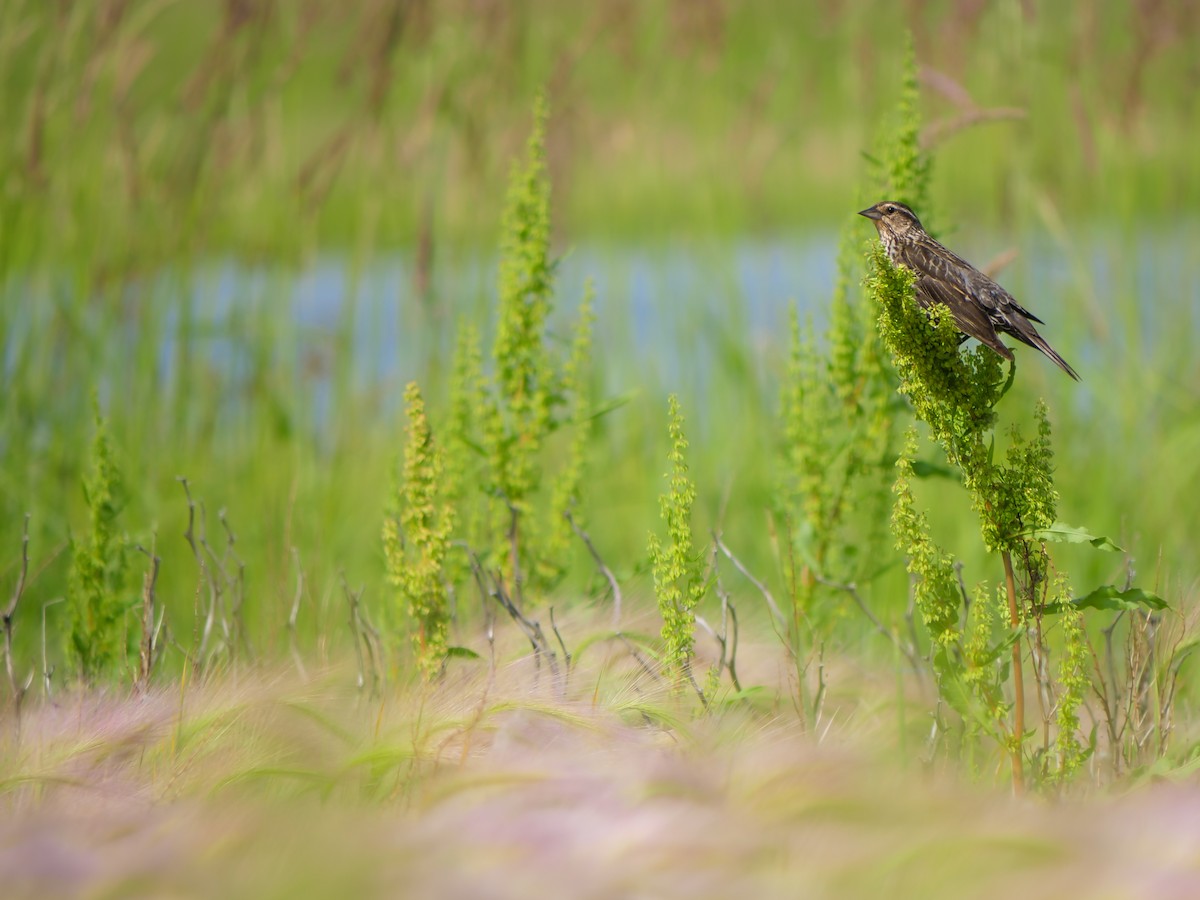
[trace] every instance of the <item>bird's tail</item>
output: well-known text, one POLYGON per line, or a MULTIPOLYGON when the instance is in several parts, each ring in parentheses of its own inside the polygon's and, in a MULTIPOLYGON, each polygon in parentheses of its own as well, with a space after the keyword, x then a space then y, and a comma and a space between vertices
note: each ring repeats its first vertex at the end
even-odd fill
POLYGON ((1040 351, 1049 358, 1073 379, 1077 381, 1081 380, 1077 373, 1049 344, 1041 335, 1034 331, 1026 342, 1040 351))

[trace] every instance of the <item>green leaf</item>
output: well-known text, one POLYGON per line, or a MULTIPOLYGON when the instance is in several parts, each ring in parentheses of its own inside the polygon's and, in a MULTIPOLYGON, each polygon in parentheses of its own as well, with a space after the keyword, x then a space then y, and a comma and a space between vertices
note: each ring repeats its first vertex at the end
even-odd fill
POLYGON ((481 655, 467 647, 459 646, 451 646, 446 649, 445 654, 447 658, 456 657, 470 659, 481 659, 481 655))
POLYGON ((732 692, 727 695, 727 699, 734 700, 753 699, 759 697, 768 692, 768 688, 761 685, 754 685, 732 692))
POLYGON ((764 686, 758 685, 754 685, 734 691, 718 698, 717 703, 723 708, 732 708, 743 703, 761 711, 768 710, 775 701, 776 697, 773 691, 764 686))
POLYGON ((586 636, 574 649, 573 657, 577 664, 585 651, 596 644, 613 641, 625 641, 653 655, 658 638, 653 635, 615 630, 609 630, 586 636))
POLYGON ((991 647, 976 661, 976 665, 984 665, 994 663, 1016 643, 1025 632, 1025 626, 1020 625, 1007 629, 1004 637, 991 647))
POLYGON ((1190 654, 1200 646, 1200 637, 1192 637, 1175 648, 1171 654, 1170 659, 1170 667, 1173 669, 1178 669, 1190 654))
MULTIPOLYGON (((1123 591, 1112 585, 1105 585, 1094 590, 1087 595, 1070 601, 1071 605, 1080 609, 1085 608, 1114 611, 1135 611, 1142 608, 1156 610, 1167 609, 1167 603, 1156 595, 1138 588, 1133 588, 1123 591)), ((1051 614, 1061 612, 1066 607, 1061 603, 1054 603, 1046 606, 1044 611, 1051 614)))
POLYGON ((1013 537, 1026 537, 1036 541, 1067 543, 1087 543, 1100 550, 1115 552, 1124 552, 1122 548, 1106 536, 1096 536, 1088 532, 1086 528, 1076 528, 1061 522, 1057 522, 1048 528, 1019 533, 1013 537))
POLYGON ((586 414, 586 418, 596 420, 626 405, 639 396, 640 389, 635 388, 601 402, 594 407, 586 414))
POLYGON ((946 466, 924 460, 917 459, 912 461, 912 469, 914 476, 922 479, 938 477, 954 481, 961 481, 958 473, 946 466))

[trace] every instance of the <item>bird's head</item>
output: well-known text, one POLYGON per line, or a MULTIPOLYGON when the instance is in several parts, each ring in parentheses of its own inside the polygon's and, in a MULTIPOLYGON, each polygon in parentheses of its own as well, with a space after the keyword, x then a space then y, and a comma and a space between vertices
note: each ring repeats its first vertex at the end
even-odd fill
POLYGON ((858 213, 872 220, 881 235, 888 234, 895 236, 902 237, 910 233, 922 233, 923 229, 918 218, 909 207, 899 201, 882 201, 858 213))

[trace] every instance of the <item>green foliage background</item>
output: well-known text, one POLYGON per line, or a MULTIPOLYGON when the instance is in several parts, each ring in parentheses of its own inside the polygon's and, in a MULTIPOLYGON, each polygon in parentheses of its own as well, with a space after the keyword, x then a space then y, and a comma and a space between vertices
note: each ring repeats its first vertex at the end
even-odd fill
MULTIPOLYGON (((0 573, 15 573, 26 511, 32 513, 31 580, 17 613, 17 656, 38 667, 43 606, 76 590, 70 584, 91 515, 80 487, 93 465, 90 391, 97 391, 114 459, 125 480, 119 539, 150 543, 161 557, 160 592, 168 638, 190 646, 209 583, 224 576, 198 567, 187 543, 186 477, 198 502, 197 530, 244 561, 247 634, 266 657, 286 650, 289 620, 306 652, 336 652, 322 635, 345 635, 341 579, 365 586, 364 604, 380 609, 388 592, 379 530, 403 440, 402 386, 362 378, 352 312, 318 334, 282 314, 310 265, 335 257, 351 282, 392 253, 431 280, 397 300, 428 348, 417 373, 448 472, 467 484, 486 478, 477 451, 461 439, 485 404, 483 348, 504 344, 507 326, 494 313, 504 292, 523 293, 507 282, 535 275, 548 289, 554 258, 583 242, 635 244, 651 250, 681 240, 701 255, 735 235, 783 236, 796 241, 842 231, 861 198, 863 157, 899 97, 911 27, 920 68, 916 102, 937 161, 928 189, 939 234, 951 243, 1037 234, 1054 247, 1066 273, 1053 284, 1029 284, 1018 262, 1005 282, 1052 324, 1053 340, 1086 380, 1079 387, 1025 356, 1006 405, 1030 410, 1043 395, 1055 433, 1060 517, 1118 537, 1132 551, 1145 581, 1185 609, 1194 573, 1198 511, 1177 501, 1200 487, 1195 361, 1196 261, 1163 259, 1183 273, 1169 295, 1142 275, 1167 239, 1198 235, 1200 168, 1191 124, 1199 118, 1193 51, 1198 33, 1191 3, 1162 3, 1153 18, 1114 0, 1089 12, 1058 4, 9 2, 0 7, 0 99, 9 124, 0 140, 0 334, 5 402, 0 410, 0 573), (465 297, 438 294, 439 274, 498 244, 510 166, 531 134, 530 109, 539 90, 549 98, 545 166, 554 189, 537 259, 465 297), (255 275, 231 289, 231 314, 214 326, 211 308, 229 263, 255 275), (1091 284, 1089 254, 1107 253, 1110 279, 1091 284), (231 372, 208 350, 225 345, 247 362, 231 372)), ((586 467, 557 432, 549 444, 569 463, 551 502, 587 510, 589 532, 635 601, 651 604, 645 533, 657 527, 669 440, 663 398, 676 392, 687 414, 695 533, 717 528, 780 597, 811 591, 839 650, 891 652, 832 588, 797 579, 795 560, 780 550, 803 524, 838 515, 838 527, 865 539, 857 558, 829 558, 889 628, 902 622, 908 579, 839 503, 862 515, 870 505, 813 490, 828 471, 880 479, 891 473, 887 405, 899 399, 872 392, 839 394, 825 371, 803 371, 824 342, 812 332, 789 349, 790 299, 809 309, 831 305, 842 342, 830 357, 845 373, 882 366, 867 343, 869 320, 834 297, 778 298, 781 311, 772 339, 760 345, 730 298, 719 319, 665 296, 686 361, 686 341, 717 333, 721 352, 702 383, 693 373, 675 381, 627 342, 607 341, 593 350, 594 373, 567 368, 574 394, 615 408, 563 408, 567 421, 589 423, 586 467), (798 420, 797 383, 823 392, 819 423, 798 420), (779 483, 779 444, 797 451, 798 483, 779 483)), ((941 544, 977 527, 956 483, 922 478, 914 487, 941 544)), ((588 558, 572 540, 570 570, 544 574, 568 603, 603 595, 588 558)), ((1079 585, 1121 581, 1121 560, 1058 549, 1079 585)), ((769 617, 751 588, 733 587, 748 618, 764 627, 769 617)), ((109 584, 118 608, 135 610, 135 575, 109 584)), ((631 332, 597 296, 598 331, 631 332)), ((871 231, 849 232, 842 260, 859 260, 871 231)), ((70 603, 46 608, 58 634, 70 631, 70 603)), ((520 401, 545 419, 545 384, 520 401)), ((551 320, 551 337, 570 359, 568 333, 551 320)), ((490 508, 462 526, 495 531, 490 508)), ((986 566, 983 548, 965 554, 969 566, 986 566)), ((857 290, 850 265, 839 290, 857 290)))

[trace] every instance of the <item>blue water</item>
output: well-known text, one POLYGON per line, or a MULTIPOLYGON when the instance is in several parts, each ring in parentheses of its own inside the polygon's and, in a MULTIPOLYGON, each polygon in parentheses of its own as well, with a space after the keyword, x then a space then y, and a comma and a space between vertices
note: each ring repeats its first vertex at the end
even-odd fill
MULTIPOLYGON (((384 408, 398 404, 399 385, 448 366, 456 317, 465 314, 479 323, 487 347, 494 321, 497 260, 492 254, 442 252, 436 256, 429 299, 417 296, 411 255, 399 252, 356 267, 340 256, 321 256, 302 269, 219 261, 194 269, 143 277, 125 286, 115 305, 111 290, 87 304, 68 354, 92 354, 90 362, 72 361, 81 376, 96 367, 113 375, 152 346, 162 388, 169 393, 185 370, 202 369, 235 400, 252 394, 254 380, 269 377, 281 394, 310 396, 315 423, 327 422, 332 402, 346 391, 378 395, 384 408), (89 322, 95 321, 95 343, 112 341, 111 316, 120 316, 129 347, 88 346, 89 322)), ((821 334, 835 280, 837 238, 832 232, 765 239, 695 241, 653 246, 584 244, 568 249, 560 261, 553 336, 565 354, 576 309, 589 278, 595 287, 596 354, 608 396, 646 387, 704 397, 723 383, 745 386, 747 376, 765 385, 776 380, 786 347, 789 306, 796 305, 821 334)), ((1170 353, 1188 353, 1200 326, 1200 227, 1199 223, 1128 235, 1096 230, 1067 246, 1043 234, 1032 234, 1018 246, 1019 257, 998 276, 1020 301, 1047 322, 1042 332, 1084 376, 1084 394, 1101 388, 1111 369, 1170 353)), ((58 312, 77 306, 68 299, 76 284, 10 279, 4 286, 4 371, 11 372, 19 356, 39 353, 58 312)), ((951 242, 961 254, 981 264, 1008 248, 1002 237, 975 234, 951 242)))
MULTIPOLYGON (((353 389, 400 396, 396 386, 448 365, 457 317, 472 317, 483 333, 486 353, 494 326, 498 259, 481 253, 437 260, 428 300, 417 296, 411 257, 397 253, 356 269, 339 256, 320 257, 300 272, 251 266, 228 260, 191 274, 184 302, 168 308, 158 361, 163 385, 172 385, 182 351, 177 334, 192 334, 190 353, 206 358, 231 386, 252 377, 260 362, 254 355, 266 340, 277 348, 273 366, 286 368, 312 395, 318 422, 325 419, 337 389, 332 380, 348 352, 353 389), (192 319, 188 328, 181 328, 185 308, 192 319)), ((566 354, 579 304, 589 280, 594 290, 596 356, 636 368, 632 371, 601 365, 609 393, 635 390, 652 380, 669 388, 686 382, 704 394, 730 340, 749 341, 756 377, 766 378, 770 354, 784 350, 789 304, 798 303, 820 328, 834 284, 836 241, 832 236, 793 240, 678 245, 656 248, 583 246, 569 249, 558 262, 555 313, 550 324, 552 341, 566 354)))
MULTIPOLYGON (((595 287, 598 353, 639 368, 637 380, 652 378, 667 383, 700 377, 728 362, 730 339, 747 345, 758 376, 767 377, 766 365, 784 352, 789 306, 795 304, 821 333, 835 280, 837 241, 832 233, 765 240, 695 242, 653 247, 584 245, 567 250, 558 268, 558 313, 551 326, 565 347, 576 308, 589 278, 595 287)), ((248 323, 267 313, 297 340, 295 363, 310 374, 338 368, 327 355, 352 350, 354 379, 361 386, 421 377, 448 353, 452 321, 459 313, 474 317, 486 335, 493 323, 497 260, 486 254, 438 257, 428 306, 415 295, 411 258, 398 253, 356 271, 339 257, 321 257, 301 273, 271 273, 226 262, 194 281, 192 302, 215 334, 236 332, 240 317, 248 323)), ((1200 319, 1200 234, 1194 226, 1129 237, 1101 232, 1066 248, 1044 235, 1034 235, 1018 247, 1018 258, 997 276, 1024 304, 1047 322, 1042 332, 1077 366, 1100 365, 1114 356, 1147 355, 1196 332, 1200 319)), ((982 264, 1008 248, 1001 238, 978 235, 973 242, 955 244, 963 255, 982 264)), ((237 345, 214 342, 209 351, 223 357, 237 345)))

